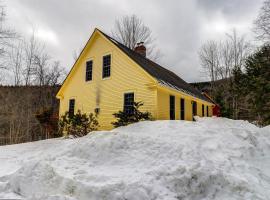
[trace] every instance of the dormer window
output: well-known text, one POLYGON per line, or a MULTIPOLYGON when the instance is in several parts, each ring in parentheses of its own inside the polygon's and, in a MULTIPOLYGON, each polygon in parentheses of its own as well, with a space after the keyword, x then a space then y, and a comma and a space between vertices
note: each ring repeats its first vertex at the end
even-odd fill
POLYGON ((105 78, 110 77, 111 69, 111 55, 105 55, 107 56, 103 56, 103 65, 102 78, 105 78))
POLYGON ((92 61, 87 61, 86 64, 86 71, 85 80, 87 81, 91 81, 92 79, 92 75, 93 65, 93 61, 91 60, 92 61))

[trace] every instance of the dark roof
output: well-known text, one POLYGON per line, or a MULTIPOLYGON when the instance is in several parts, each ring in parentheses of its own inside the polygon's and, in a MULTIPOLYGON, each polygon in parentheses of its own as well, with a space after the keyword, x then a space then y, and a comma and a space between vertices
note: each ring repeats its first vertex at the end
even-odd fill
POLYGON ((174 73, 145 57, 136 52, 117 41, 106 34, 99 30, 105 37, 111 41, 121 50, 140 66, 147 72, 152 76, 157 79, 160 84, 168 86, 174 89, 182 91, 189 94, 193 96, 209 102, 209 99, 207 98, 203 95, 196 89, 182 79, 174 73))

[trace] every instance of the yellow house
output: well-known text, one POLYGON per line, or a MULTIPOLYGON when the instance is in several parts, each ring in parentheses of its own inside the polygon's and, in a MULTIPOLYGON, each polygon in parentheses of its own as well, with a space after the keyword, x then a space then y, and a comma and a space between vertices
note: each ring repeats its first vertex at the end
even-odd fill
POLYGON ((146 49, 141 42, 134 50, 130 49, 99 30, 95 29, 74 65, 66 78, 57 94, 57 98, 60 99, 60 106, 59 115, 63 115, 66 111, 73 113, 80 109, 84 113, 98 113, 98 119, 101 130, 108 130, 113 128, 111 123, 115 120, 113 113, 122 110, 129 113, 133 101, 137 102, 142 101, 144 104, 141 109, 143 111, 149 111, 156 120, 193 120, 193 115, 204 116, 212 116, 212 107, 215 105, 198 91, 175 74, 152 61, 146 58, 146 49))

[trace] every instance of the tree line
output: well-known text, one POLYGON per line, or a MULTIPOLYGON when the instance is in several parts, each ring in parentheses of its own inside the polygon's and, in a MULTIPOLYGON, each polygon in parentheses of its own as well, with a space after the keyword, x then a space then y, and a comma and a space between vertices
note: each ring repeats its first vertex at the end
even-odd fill
MULTIPOLYGON (((4 6, 0 6, 0 85, 13 85, 12 90, 5 86, 0 86, 0 99, 3 104, 0 108, 0 137, 4 135, 10 137, 13 143, 35 140, 38 138, 49 138, 57 132, 57 127, 52 120, 57 117, 59 105, 55 97, 58 87, 66 73, 59 61, 53 59, 46 50, 46 45, 37 39, 34 28, 30 37, 25 37, 21 35, 13 29, 6 26, 6 15, 4 6)), ((270 0, 266 0, 257 18, 254 23, 254 31, 256 35, 257 42, 263 45, 255 45, 235 30, 225 35, 224 39, 220 40, 210 40, 203 44, 199 51, 199 55, 204 73, 210 81, 210 92, 215 101, 221 106, 223 116, 235 119, 246 119, 257 122, 258 124, 265 125, 270 123, 270 103, 269 68, 270 60, 269 56, 270 24, 270 0)), ((144 41, 148 51, 148 57, 153 60, 158 60, 161 56, 160 52, 156 46, 150 28, 144 24, 142 20, 135 15, 130 15, 117 19, 111 33, 112 36, 133 50, 137 43, 144 41)), ((78 56, 74 54, 74 60, 78 56)))
POLYGON ((270 38, 270 0, 266 0, 263 5, 257 18, 254 22, 253 32, 256 34, 256 43, 248 41, 244 36, 238 34, 236 30, 233 30, 232 32, 225 35, 224 39, 220 40, 211 40, 202 45, 199 51, 199 55, 203 71, 210 80, 210 90, 211 95, 221 107, 221 112, 223 116, 235 119, 247 119, 255 122, 261 125, 265 125, 270 124, 270 108, 269 104, 270 100, 270 63, 269 56, 270 50, 269 46, 270 38))
POLYGON ((49 138, 54 137, 57 133, 57 117, 59 104, 55 96, 61 82, 66 73, 59 61, 53 59, 47 51, 44 43, 39 41, 34 28, 30 37, 23 36, 12 28, 7 26, 5 8, 2 4, 0 7, 0 91, 0 144, 10 144, 49 138))
POLYGON ((50 85, 56 85, 60 83, 62 79, 65 74, 65 70, 61 66, 59 61, 53 59, 46 50, 45 44, 38 40, 36 36, 35 30, 33 27, 32 33, 30 37, 26 37, 21 35, 13 29, 7 27, 5 22, 6 20, 6 16, 4 6, 0 6, 1 11, 0 16, 0 84, 7 84, 16 86, 18 85, 22 85, 26 86, 31 85, 37 85, 41 86, 50 85))

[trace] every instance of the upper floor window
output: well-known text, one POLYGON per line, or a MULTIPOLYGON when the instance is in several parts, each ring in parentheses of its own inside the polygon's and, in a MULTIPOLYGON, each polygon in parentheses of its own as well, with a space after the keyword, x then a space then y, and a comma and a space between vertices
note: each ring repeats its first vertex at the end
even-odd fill
POLYGON ((70 117, 74 115, 75 107, 75 99, 70 99, 69 102, 69 115, 70 117))
POLYGON ((107 56, 103 56, 103 65, 102 78, 110 77, 111 71, 111 55, 105 55, 107 56))
POLYGON ((92 76, 93 66, 93 61, 91 60, 92 61, 87 61, 86 64, 86 69, 85 80, 88 81, 92 80, 92 76))
POLYGON ((134 112, 134 93, 125 93, 124 96, 124 112, 127 114, 133 114, 134 112))

